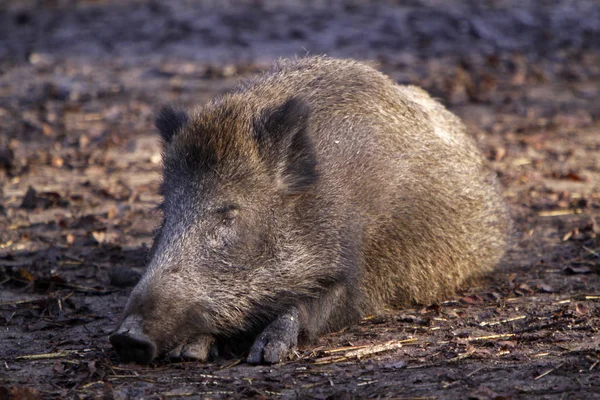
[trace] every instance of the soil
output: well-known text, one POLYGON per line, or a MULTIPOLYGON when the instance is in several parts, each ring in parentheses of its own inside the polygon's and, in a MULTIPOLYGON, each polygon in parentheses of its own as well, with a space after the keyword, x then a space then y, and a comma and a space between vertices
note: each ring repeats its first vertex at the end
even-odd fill
POLYGON ((475 1, 259 1, 25 1, 3 0, 0 9, 0 399, 75 398, 234 398, 567 399, 591 399, 600 396, 600 7, 596 1, 523 1, 497 0, 475 1), (161 104, 175 102, 191 108, 228 89, 239 79, 265 69, 274 57, 321 53, 369 60, 399 82, 421 85, 462 117, 501 180, 515 222, 514 247, 495 271, 443 303, 394 309, 300 348, 289 361, 273 366, 251 366, 234 357, 208 363, 159 361, 148 366, 121 363, 106 339, 117 323, 129 292, 143 271, 154 228, 158 221, 160 150, 153 126, 154 113, 161 104))

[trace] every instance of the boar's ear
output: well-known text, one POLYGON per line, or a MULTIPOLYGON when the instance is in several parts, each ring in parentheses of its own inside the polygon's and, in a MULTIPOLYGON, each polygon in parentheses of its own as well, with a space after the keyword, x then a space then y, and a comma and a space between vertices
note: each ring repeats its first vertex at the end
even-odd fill
POLYGON ((169 106, 164 106, 160 111, 155 121, 155 125, 159 131, 160 135, 165 143, 169 143, 174 135, 188 122, 189 118, 185 111, 169 106))
POLYGON ((259 126, 256 131, 256 136, 259 146, 267 158, 278 170, 289 194, 299 194, 310 188, 318 178, 316 169, 317 161, 313 143, 309 134, 309 126, 308 121, 310 114, 309 106, 306 102, 293 96, 280 106, 274 109, 267 110, 261 117, 259 126))

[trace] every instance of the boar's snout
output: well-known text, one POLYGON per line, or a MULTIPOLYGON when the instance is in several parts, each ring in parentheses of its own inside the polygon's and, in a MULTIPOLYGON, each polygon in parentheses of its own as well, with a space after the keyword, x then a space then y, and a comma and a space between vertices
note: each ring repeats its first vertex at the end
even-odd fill
POLYGON ((157 346, 143 333, 142 324, 142 317, 135 315, 129 315, 123 322, 117 331, 108 338, 123 362, 134 362, 142 364, 148 364, 157 356, 157 346))

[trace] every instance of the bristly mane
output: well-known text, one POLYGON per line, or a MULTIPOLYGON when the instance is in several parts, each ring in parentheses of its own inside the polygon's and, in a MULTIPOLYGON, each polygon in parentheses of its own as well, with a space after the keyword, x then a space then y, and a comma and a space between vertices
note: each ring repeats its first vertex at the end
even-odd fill
POLYGON ((228 98, 224 98, 219 103, 218 107, 214 104, 207 105, 191 118, 185 129, 171 139, 171 143, 165 147, 164 161, 165 173, 172 174, 200 174, 212 171, 222 174, 232 173, 232 168, 241 165, 256 165, 259 161, 259 154, 257 144, 253 137, 253 124, 249 117, 253 114, 248 110, 249 106, 242 103, 232 101, 228 98))

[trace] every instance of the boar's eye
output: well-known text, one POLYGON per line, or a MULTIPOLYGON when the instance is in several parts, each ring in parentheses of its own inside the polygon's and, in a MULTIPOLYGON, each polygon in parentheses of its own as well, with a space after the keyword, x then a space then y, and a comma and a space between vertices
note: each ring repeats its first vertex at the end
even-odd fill
POLYGON ((219 207, 216 212, 221 221, 224 225, 231 225, 235 219, 239 212, 239 208, 235 205, 225 205, 227 206, 219 207))

